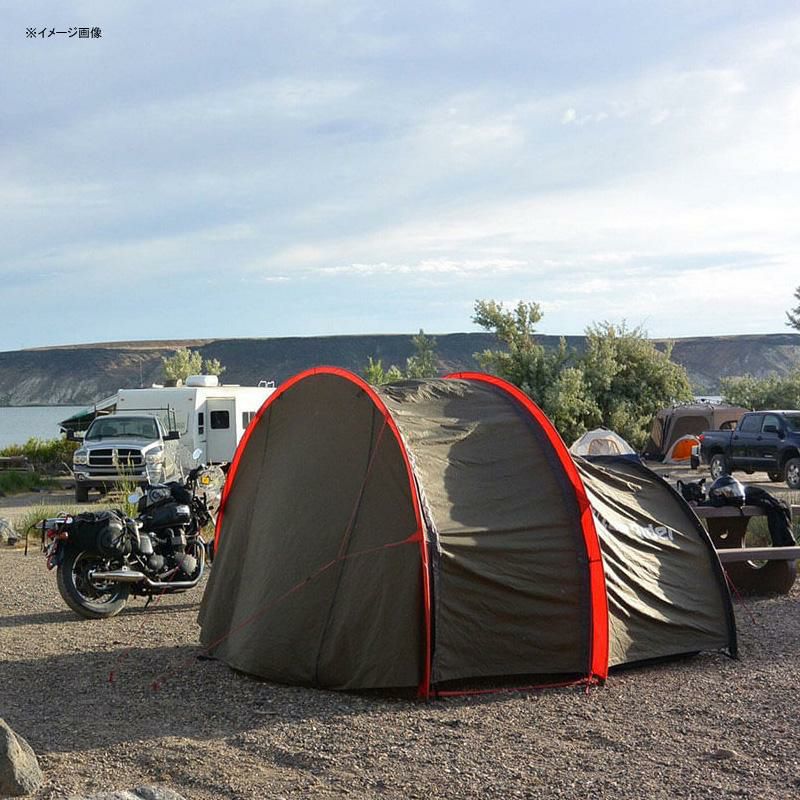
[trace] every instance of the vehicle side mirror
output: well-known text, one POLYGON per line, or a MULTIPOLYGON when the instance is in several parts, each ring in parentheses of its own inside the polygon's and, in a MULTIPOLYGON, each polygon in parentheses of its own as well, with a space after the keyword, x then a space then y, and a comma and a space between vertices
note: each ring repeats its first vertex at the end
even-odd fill
POLYGON ((173 430, 168 432, 163 439, 166 441, 178 440, 181 437, 178 431, 173 430))
POLYGON ((73 430, 67 430, 66 435, 66 439, 69 441, 82 441, 86 432, 77 432, 73 430))

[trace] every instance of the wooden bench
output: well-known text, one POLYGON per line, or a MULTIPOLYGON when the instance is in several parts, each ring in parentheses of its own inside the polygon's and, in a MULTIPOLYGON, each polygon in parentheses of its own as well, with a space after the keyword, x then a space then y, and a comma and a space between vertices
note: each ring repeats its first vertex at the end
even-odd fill
POLYGON ((33 465, 28 460, 25 456, 6 456, 4 457, 0 457, 0 471, 19 471, 30 472, 34 471, 33 465))
MULTIPOLYGON (((758 506, 747 505, 740 508, 732 507, 692 506, 699 519, 705 521, 709 534, 731 582, 737 591, 748 594, 788 593, 797 578, 797 562, 800 558, 800 547, 747 547, 745 541, 748 526, 753 517, 766 517, 765 510, 758 506)), ((800 516, 800 506, 791 506, 793 517, 800 516)))

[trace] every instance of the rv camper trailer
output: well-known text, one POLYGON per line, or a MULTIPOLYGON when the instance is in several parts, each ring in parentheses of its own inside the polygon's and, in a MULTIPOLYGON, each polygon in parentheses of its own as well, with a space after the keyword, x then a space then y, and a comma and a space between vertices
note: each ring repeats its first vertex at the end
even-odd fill
POLYGON ((245 430, 263 403, 274 390, 274 384, 263 382, 258 386, 219 385, 216 376, 199 375, 189 377, 184 386, 135 389, 119 389, 114 413, 147 412, 159 417, 167 430, 177 430, 180 435, 181 449, 191 451, 199 448, 202 453, 200 461, 219 463, 230 461, 245 430))

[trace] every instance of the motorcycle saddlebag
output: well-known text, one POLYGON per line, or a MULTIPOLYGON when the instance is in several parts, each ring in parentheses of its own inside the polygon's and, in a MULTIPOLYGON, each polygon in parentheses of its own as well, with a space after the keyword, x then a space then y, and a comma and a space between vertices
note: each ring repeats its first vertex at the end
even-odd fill
POLYGON ((69 542, 80 549, 99 553, 110 557, 121 556, 131 551, 131 538, 127 529, 125 519, 119 514, 113 511, 102 511, 98 512, 85 512, 76 516, 73 521, 69 536, 69 542))

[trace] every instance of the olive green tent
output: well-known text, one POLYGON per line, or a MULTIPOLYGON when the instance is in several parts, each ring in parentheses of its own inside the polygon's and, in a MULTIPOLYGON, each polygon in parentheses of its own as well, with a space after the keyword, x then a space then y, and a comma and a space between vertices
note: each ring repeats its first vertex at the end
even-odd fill
POLYGON ((517 388, 489 375, 467 373, 436 380, 410 381, 374 388, 345 370, 318 367, 289 380, 268 399, 245 434, 232 464, 217 530, 217 554, 200 612, 201 638, 211 653, 238 669, 277 681, 334 688, 413 687, 424 697, 485 687, 605 680, 609 666, 709 649, 736 650, 735 631, 728 591, 713 546, 691 510, 665 482, 641 465, 629 462, 593 464, 572 458, 547 417, 517 388))

